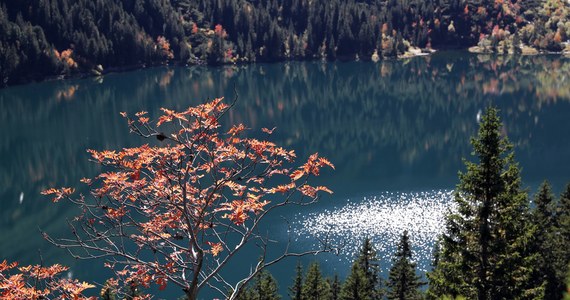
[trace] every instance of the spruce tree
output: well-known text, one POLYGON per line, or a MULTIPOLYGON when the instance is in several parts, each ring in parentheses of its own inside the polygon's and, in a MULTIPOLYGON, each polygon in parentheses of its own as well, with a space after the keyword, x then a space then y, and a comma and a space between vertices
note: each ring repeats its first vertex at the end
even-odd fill
POLYGON ((397 247, 397 251, 393 260, 393 264, 390 270, 389 278, 387 283, 388 289, 387 297, 390 299, 407 300, 422 299, 421 291, 418 288, 424 284, 421 281, 421 277, 416 274, 416 264, 412 262, 412 253, 409 241, 408 232, 405 230, 397 247))
POLYGON ((554 262, 555 262, 553 250, 556 244, 554 232, 554 195, 552 194, 550 185, 546 180, 540 187, 534 199, 534 207, 532 211, 533 224, 537 227, 530 246, 532 251, 536 251, 537 257, 537 263, 534 268, 533 280, 535 285, 544 285, 544 299, 556 299, 560 298, 560 292, 556 292, 554 287, 556 280, 554 262), (558 293, 558 296, 553 296, 558 293))
POLYGON ((307 300, 321 300, 330 298, 330 287, 322 275, 319 264, 315 262, 308 266, 307 272, 302 288, 302 299, 307 300))
MULTIPOLYGON (((552 287, 556 295, 559 299, 560 294, 566 290, 566 278, 570 279, 570 266, 570 246, 570 182, 561 194, 556 206, 554 213, 554 228, 553 266, 556 280, 552 287)), ((568 286, 568 291, 570 291, 570 286, 568 286)))
POLYGON ((254 281, 246 287, 241 291, 237 298, 239 300, 279 300, 282 298, 278 293, 278 286, 276 281, 270 273, 266 271, 263 271, 256 275, 254 281))
POLYGON ((262 271, 262 272, 258 274, 254 287, 255 287, 255 300, 277 300, 282 299, 278 293, 278 286, 276 281, 270 273, 266 271, 262 271))
POLYGON ((501 136, 501 124, 495 108, 488 108, 484 114, 477 136, 471 139, 474 150, 473 154, 478 159, 477 163, 465 160, 467 171, 459 175, 460 181, 454 195, 457 211, 446 216, 446 231, 441 238, 437 264, 429 275, 431 297, 439 297, 445 295, 456 297, 461 295, 470 299, 504 299, 533 298, 542 296, 540 287, 532 286, 531 275, 532 267, 536 261, 536 255, 525 248, 529 244, 535 228, 526 222, 529 218, 527 195, 521 188, 520 170, 514 160, 512 146, 505 137, 501 136))
POLYGON ((370 239, 367 237, 364 241, 358 257, 353 264, 350 273, 342 287, 341 292, 341 299, 363 300, 366 299, 374 300, 383 298, 383 292, 381 288, 381 280, 379 274, 379 260, 376 251, 373 246, 370 239))
MULTIPOLYGON (((255 300, 255 291, 253 287, 249 285, 242 289, 238 295, 237 300, 255 300)), ((184 300, 188 299, 185 296, 184 300)))
POLYGON ((328 278, 330 289, 330 300, 338 300, 340 299, 340 295, 341 283, 338 277, 338 274, 335 274, 333 279, 332 282, 328 278))
POLYGON ((303 276, 303 271, 302 266, 300 262, 298 262, 296 268, 296 273, 295 277, 293 281, 293 285, 289 288, 289 295, 292 300, 302 300, 302 296, 303 276))
POLYGON ((357 262, 354 262, 351 268, 351 271, 347 278, 342 286, 340 294, 340 299, 345 300, 373 300, 371 291, 368 287, 368 284, 365 271, 363 269, 357 262))
POLYGON ((359 256, 356 261, 361 267, 365 274, 367 287, 370 291, 372 299, 382 299, 383 293, 381 287, 381 283, 379 261, 376 250, 375 250, 370 238, 366 237, 361 248, 359 256))
POLYGON ((560 231, 561 236, 565 239, 564 242, 570 242, 570 182, 561 194, 560 198, 557 204, 555 212, 556 226, 560 231))

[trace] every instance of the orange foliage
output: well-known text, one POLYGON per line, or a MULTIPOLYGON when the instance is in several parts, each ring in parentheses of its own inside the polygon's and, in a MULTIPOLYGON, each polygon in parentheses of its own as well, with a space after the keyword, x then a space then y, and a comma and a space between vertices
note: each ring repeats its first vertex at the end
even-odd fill
POLYGON ((74 85, 70 86, 57 92, 56 96, 57 100, 61 100, 63 99, 68 100, 72 100, 75 94, 79 87, 78 85, 74 85))
POLYGON ((41 192, 42 195, 54 195, 54 197, 52 200, 53 202, 57 202, 60 200, 70 196, 70 195, 74 193, 75 190, 72 188, 61 188, 59 189, 51 188, 41 192))
POLYGON ((217 256, 223 249, 223 247, 221 243, 215 243, 207 242, 207 244, 211 247, 210 252, 213 256, 217 256))
POLYGON ((162 56, 168 59, 173 59, 174 57, 174 55, 170 47, 170 43, 169 42, 165 37, 161 36, 160 35, 157 39, 157 44, 160 52, 162 56))
POLYGON ((72 57, 73 53, 73 49, 68 49, 61 52, 61 53, 54 49, 54 54, 58 60, 59 60, 70 68, 73 69, 78 67, 78 65, 74 60, 72 57))
POLYGON ((482 15, 486 15, 486 11, 487 12, 485 7, 481 6, 479 6, 477 12, 477 14, 482 15))
POLYGON ((562 36, 559 29, 555 34, 553 40, 555 41, 553 42, 560 43, 561 43, 562 39, 562 36))
POLYGON ((88 298, 81 294, 85 290, 96 286, 87 283, 60 277, 60 273, 68 270, 68 268, 57 264, 47 267, 43 267, 38 265, 21 267, 17 268, 17 262, 9 263, 5 259, 0 265, 0 299, 27 299, 31 300, 42 299, 48 299, 55 296, 59 299, 95 299, 94 297, 88 298))
POLYGON ((383 23, 382 28, 382 32, 383 34, 387 34, 388 32, 388 25, 387 23, 383 23))
POLYGON ((226 33, 225 29, 223 29, 222 25, 218 24, 216 26, 215 24, 214 32, 215 34, 223 38, 225 38, 227 37, 227 33, 226 33))
MULTIPOLYGON (((101 151, 89 150, 93 161, 105 167, 103 172, 94 178, 81 180, 89 185, 92 197, 69 199, 82 207, 83 214, 75 219, 86 231, 84 238, 96 246, 88 251, 94 255, 114 256, 130 262, 126 265, 108 265, 120 276, 126 277, 125 282, 136 282, 144 286, 155 284, 161 289, 171 282, 188 291, 195 291, 206 284, 217 284, 214 279, 228 260, 250 240, 260 238, 255 232, 258 222, 272 209, 289 204, 296 198, 295 203, 307 204, 316 200, 321 192, 332 193, 327 187, 309 185, 310 178, 319 175, 323 168, 335 168, 331 162, 315 154, 311 155, 306 162, 297 167, 291 166, 296 157, 294 151, 285 149, 269 141, 245 137, 246 126, 238 124, 225 131, 221 129, 220 118, 230 107, 220 98, 179 112, 162 107, 162 115, 153 121, 146 112, 137 113, 132 120, 127 113, 120 113, 126 118, 131 131, 147 138, 156 138, 160 143, 113 151, 105 150, 101 151), (116 236, 122 236, 122 243, 132 243, 127 248, 117 244, 116 236), (138 253, 153 253, 144 260, 138 253), (124 233, 124 228, 128 228, 128 234, 124 233)), ((42 194, 55 196, 54 201, 69 198, 73 189, 48 189, 42 194)), ((83 245, 65 240, 60 246, 74 249, 83 245)), ((270 136, 275 129, 263 128, 263 132, 270 136)))

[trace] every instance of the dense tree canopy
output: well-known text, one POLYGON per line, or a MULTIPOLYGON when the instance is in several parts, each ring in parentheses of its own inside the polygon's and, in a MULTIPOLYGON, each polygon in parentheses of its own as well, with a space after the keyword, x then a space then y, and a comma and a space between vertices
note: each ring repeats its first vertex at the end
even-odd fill
POLYGON ((562 51, 562 44, 570 35, 570 5, 564 0, 532 1, 498 0, 469 1, 449 0, 379 0, 359 1, 329 0, 325 1, 275 0, 254 1, 238 0, 120 0, 75 1, 65 0, 29 0, 15 1, 1 0, 0 8, 0 84, 4 85, 43 78, 49 76, 89 72, 99 74, 106 69, 164 63, 175 61, 183 63, 206 63, 215 64, 242 61, 274 61, 288 59, 379 59, 403 54, 411 46, 426 48, 467 47, 479 44, 486 50, 503 52, 518 51, 521 44, 552 51, 562 51))

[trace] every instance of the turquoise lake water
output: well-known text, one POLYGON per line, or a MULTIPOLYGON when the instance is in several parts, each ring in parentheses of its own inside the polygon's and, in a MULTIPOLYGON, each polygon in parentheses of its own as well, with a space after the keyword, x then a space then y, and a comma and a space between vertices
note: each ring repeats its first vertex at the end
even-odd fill
MULTIPOLYGON (((98 167, 88 161, 87 149, 115 149, 143 144, 144 140, 130 134, 119 112, 147 110, 156 117, 161 107, 181 110, 216 97, 234 98, 234 86, 240 95, 237 104, 223 120, 224 129, 241 122, 252 128, 277 128, 271 139, 281 145, 295 150, 300 162, 315 152, 330 159, 337 170, 325 173, 315 182, 336 192, 312 207, 284 209, 270 218, 264 228, 280 242, 292 239, 295 249, 306 249, 314 245, 314 236, 327 236, 344 245, 342 254, 305 257, 302 262, 320 261, 327 274, 346 275, 353 255, 364 236, 370 236, 378 246, 384 266, 388 266, 394 242, 405 228, 410 230, 421 269, 428 269, 433 240, 441 228, 443 213, 450 205, 450 194, 457 182, 457 172, 463 170, 462 157, 469 157, 471 150, 469 139, 478 129, 478 117, 488 105, 498 106, 504 125, 504 132, 515 146, 516 157, 521 166, 524 185, 533 193, 541 180, 548 179, 557 192, 570 180, 570 59, 558 56, 507 58, 474 55, 461 52, 446 52, 427 57, 379 62, 352 62, 340 63, 300 62, 213 67, 162 67, 85 79, 37 83, 0 90, 0 127, 3 133, 0 147, 0 259, 17 260, 24 264, 39 263, 39 250, 46 264, 58 262, 69 265, 73 276, 84 280, 100 282, 109 274, 97 263, 76 261, 41 238, 38 228, 60 237, 70 235, 65 221, 78 212, 65 203, 53 204, 38 193, 51 186, 80 186, 79 179, 95 175, 98 167), (284 220, 290 220, 291 232, 284 220)), ((289 260, 270 269, 279 281, 284 296, 293 276, 295 260, 289 260)), ((251 251, 226 275, 238 279, 240 269, 248 270, 259 254, 251 251)), ((164 298, 180 294, 170 289, 164 298)))

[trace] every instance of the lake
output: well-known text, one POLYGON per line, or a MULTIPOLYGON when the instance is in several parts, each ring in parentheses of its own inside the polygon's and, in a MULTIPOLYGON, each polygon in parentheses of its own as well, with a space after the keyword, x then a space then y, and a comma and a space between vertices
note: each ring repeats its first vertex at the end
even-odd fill
MULTIPOLYGON (((394 243, 405 228, 410 231, 421 270, 428 269, 433 239, 441 229, 442 216, 450 206, 451 192, 458 181, 457 171, 463 170, 462 158, 471 155, 469 140, 478 128, 478 118, 487 105, 497 106, 521 167, 524 185, 533 193, 542 180, 549 179, 557 193, 570 179, 570 59, 558 56, 498 57, 446 51, 432 56, 379 62, 300 62, 213 67, 160 67, 87 79, 46 82, 0 89, 0 127, 4 135, 0 147, 0 259, 16 260, 24 264, 40 263, 40 254, 45 264, 60 263, 71 266, 72 276, 85 280, 100 282, 109 274, 96 264, 74 260, 42 239, 38 228, 58 237, 70 236, 66 221, 78 212, 65 203, 53 204, 39 192, 51 186, 81 186, 79 179, 97 174, 98 167, 89 161, 86 149, 117 149, 146 143, 140 138, 129 134, 124 120, 118 113, 146 110, 156 117, 161 107, 180 110, 223 95, 230 101, 234 96, 234 86, 240 96, 237 104, 224 119, 224 130, 241 121, 252 129, 278 127, 271 139, 278 144, 295 150, 300 162, 315 152, 330 159, 337 170, 324 172, 315 182, 333 189, 334 193, 312 207, 286 209, 271 217, 264 227, 281 242, 291 238, 296 249, 306 249, 314 244, 314 236, 326 236, 346 245, 341 253, 306 257, 303 263, 319 260, 326 273, 345 276, 354 253, 365 236, 371 237, 377 246, 384 266, 389 266, 394 243), (291 233, 282 217, 291 222, 291 233)), ((293 276, 295 260, 289 260, 270 269, 279 281, 284 296, 293 276)), ((258 257, 253 252, 249 258, 235 266, 247 269, 258 257)))

